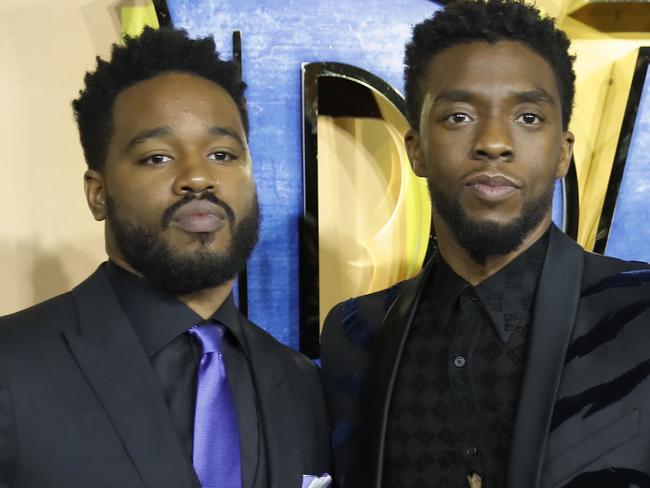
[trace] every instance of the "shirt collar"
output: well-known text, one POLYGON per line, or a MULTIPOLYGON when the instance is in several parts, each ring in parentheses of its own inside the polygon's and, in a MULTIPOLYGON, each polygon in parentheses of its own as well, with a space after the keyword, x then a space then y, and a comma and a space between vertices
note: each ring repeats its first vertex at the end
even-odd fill
POLYGON ((466 281, 451 269, 442 256, 438 252, 429 286, 425 293, 428 298, 423 304, 432 316, 437 316, 437 322, 446 326, 451 318, 456 303, 462 292, 471 286, 466 281))
MULTIPOLYGON (((105 265, 105 269, 110 282, 118 299, 141 341, 148 356, 152 357, 178 336, 184 333, 191 327, 200 323, 205 323, 204 319, 176 297, 165 293, 152 286, 148 281, 125 270, 109 260, 105 265)), ((231 294, 208 320, 223 324, 226 329, 226 336, 239 344, 243 343, 242 331, 238 313, 231 294)))
POLYGON ((502 342, 507 343, 515 330, 521 330, 527 326, 534 303, 537 285, 542 268, 549 240, 548 230, 543 236, 519 256, 496 273, 474 287, 474 291, 488 314, 502 342))
POLYGON ((463 293, 476 297, 486 311, 495 330, 502 342, 507 343, 514 330, 521 329, 527 325, 534 301, 537 286, 550 236, 549 230, 523 253, 499 271, 474 287, 453 271, 439 253, 437 257, 431 282, 430 305, 438 317, 438 323, 448 324, 455 304, 463 293))

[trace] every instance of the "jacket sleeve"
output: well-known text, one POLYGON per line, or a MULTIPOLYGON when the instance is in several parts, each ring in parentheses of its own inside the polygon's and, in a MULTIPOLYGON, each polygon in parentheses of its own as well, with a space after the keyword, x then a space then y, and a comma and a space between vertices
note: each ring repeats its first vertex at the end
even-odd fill
POLYGON ((14 483, 16 459, 16 443, 15 426, 13 410, 9 388, 1 369, 0 370, 0 488, 11 488, 14 483))

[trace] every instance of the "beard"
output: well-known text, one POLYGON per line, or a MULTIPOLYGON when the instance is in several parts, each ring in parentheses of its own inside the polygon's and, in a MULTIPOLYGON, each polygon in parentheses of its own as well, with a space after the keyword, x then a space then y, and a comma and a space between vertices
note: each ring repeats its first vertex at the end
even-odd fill
POLYGON ((449 196, 428 179, 427 182, 431 200, 435 209, 451 230, 457 243, 466 250, 475 262, 483 264, 490 257, 507 255, 517 250, 531 231, 537 227, 551 209, 554 186, 552 185, 541 195, 535 199, 524 202, 520 215, 510 222, 504 223, 477 220, 469 217, 461 205, 458 196, 454 198, 449 196))
POLYGON ((258 240, 260 219, 259 206, 255 195, 250 209, 237 221, 231 207, 211 193, 206 192, 199 194, 188 194, 178 202, 167 209, 162 216, 160 226, 146 226, 126 217, 122 210, 109 196, 106 200, 108 223, 111 229, 117 246, 127 263, 140 273, 156 288, 171 295, 183 295, 220 286, 231 280, 242 271, 258 240), (166 241, 162 233, 169 225, 175 212, 184 205, 195 199, 205 199, 221 207, 225 211, 232 238, 226 249, 220 253, 210 250, 207 245, 213 240, 213 233, 196 233, 196 239, 201 245, 199 249, 193 252, 181 253, 166 241))

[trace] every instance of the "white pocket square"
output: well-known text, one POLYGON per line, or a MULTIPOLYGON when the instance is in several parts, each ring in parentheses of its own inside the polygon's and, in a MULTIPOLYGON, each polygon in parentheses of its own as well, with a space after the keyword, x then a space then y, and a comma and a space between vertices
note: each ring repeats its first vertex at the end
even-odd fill
POLYGON ((302 484, 302 488, 325 488, 329 486, 332 482, 331 476, 326 473, 320 477, 312 475, 303 475, 302 484))

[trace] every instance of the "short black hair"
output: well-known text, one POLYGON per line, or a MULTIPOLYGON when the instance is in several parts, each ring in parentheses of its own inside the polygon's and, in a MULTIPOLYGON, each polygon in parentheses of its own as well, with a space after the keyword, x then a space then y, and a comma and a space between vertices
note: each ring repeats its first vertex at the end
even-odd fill
POLYGON ((124 90, 137 83, 171 72, 180 72, 203 77, 221 86, 233 99, 239 110, 244 128, 248 136, 248 118, 244 93, 246 86, 242 80, 240 67, 236 62, 220 60, 213 38, 190 39, 186 31, 178 29, 166 28, 154 29, 147 26, 139 37, 125 37, 123 45, 113 44, 110 61, 102 60, 98 55, 95 72, 87 72, 84 79, 85 85, 79 96, 72 104, 86 161, 90 169, 102 170, 107 156, 107 152, 113 129, 113 108, 116 97, 124 90))
POLYGON ((412 127, 419 130, 419 119, 424 97, 424 88, 430 63, 434 55, 447 48, 460 44, 481 41, 491 43, 502 41, 516 41, 522 43, 545 59, 552 68, 556 78, 560 98, 563 130, 566 130, 570 121, 575 90, 575 74, 573 68, 574 57, 568 53, 570 42, 565 33, 556 28, 555 21, 547 16, 542 16, 537 8, 520 0, 463 0, 451 3, 432 17, 414 26, 412 40, 406 45, 405 60, 405 95, 407 107, 407 116, 412 127))

